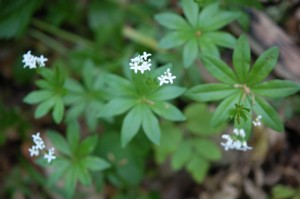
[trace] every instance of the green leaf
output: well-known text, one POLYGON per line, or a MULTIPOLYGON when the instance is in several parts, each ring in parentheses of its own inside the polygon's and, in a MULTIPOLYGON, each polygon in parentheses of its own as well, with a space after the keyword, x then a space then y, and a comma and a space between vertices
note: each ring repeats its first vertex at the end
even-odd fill
POLYGON ((276 65, 279 54, 279 51, 277 47, 273 47, 271 48, 270 48, 261 55, 258 58, 250 71, 247 82, 248 85, 252 85, 261 81, 266 78, 271 71, 272 71, 275 66, 276 65))
POLYGON ((273 194, 274 198, 279 199, 287 199, 291 198, 297 193, 296 190, 288 186, 282 185, 278 184, 280 185, 276 185, 272 190, 272 196, 273 194))
POLYGON ((48 82, 43 79, 42 79, 35 81, 35 83, 39 88, 47 90, 52 90, 53 88, 53 86, 48 82))
MULTIPOLYGON (((219 50, 218 49, 216 45, 211 41, 207 39, 207 37, 202 38, 201 36, 198 40, 199 45, 201 50, 201 55, 209 55, 219 58, 220 56, 219 50)), ((201 58, 203 59, 202 56, 201 58)))
POLYGON ((241 128, 245 130, 246 134, 246 140, 248 140, 250 138, 252 130, 252 124, 253 126, 252 119, 252 98, 251 100, 250 96, 247 96, 244 101, 241 102, 243 106, 250 109, 249 112, 245 112, 247 117, 247 119, 246 121, 243 119, 240 120, 240 124, 239 125, 235 119, 234 124, 234 128, 236 128, 241 129, 241 128))
POLYGON ((214 143, 209 140, 205 139, 196 139, 193 144, 194 144, 195 149, 196 149, 198 154, 202 157, 208 160, 215 161, 220 159, 221 157, 221 153, 218 147, 215 143, 214 143))
POLYGON ((233 48, 236 43, 236 41, 235 37, 230 34, 226 32, 218 31, 214 32, 207 32, 203 33, 202 38, 203 39, 209 41, 214 44, 222 47, 233 48))
POLYGON ((239 16, 239 14, 234 12, 220 11, 214 16, 212 14, 211 16, 208 20, 201 23, 201 26, 202 30, 207 31, 214 31, 222 28, 238 18, 239 16))
POLYGON ((73 79, 70 79, 70 78, 66 80, 64 86, 67 90, 74 92, 80 93, 84 92, 84 88, 83 87, 80 83, 73 79))
POLYGON ((92 156, 88 156, 83 159, 83 164, 84 162, 85 167, 93 171, 101 171, 106 169, 110 167, 110 164, 105 160, 104 159, 92 156))
POLYGON ((194 39, 190 39, 184 46, 183 51, 183 63, 186 68, 190 66, 194 62, 197 57, 198 53, 198 46, 196 38, 192 38, 194 39))
POLYGON ((182 121, 186 119, 185 117, 178 108, 167 102, 155 102, 154 105, 151 105, 148 107, 152 108, 150 109, 160 116, 168 120, 175 121, 182 121))
POLYGON ((177 170, 181 169, 192 157, 192 151, 190 143, 186 141, 182 141, 175 152, 174 153, 172 157, 171 164, 172 169, 177 170))
POLYGON ((170 100, 175 98, 183 94, 186 90, 185 88, 176 86, 168 86, 170 85, 166 86, 159 87, 159 89, 152 93, 149 97, 151 100, 158 101, 170 100))
POLYGON ((136 100, 132 98, 118 98, 110 100, 105 106, 104 104, 104 106, 98 115, 100 117, 112 117, 118 115, 119 115, 125 112, 134 106, 135 103, 136 105, 136 100))
POLYGON ((57 124, 61 122, 64 114, 64 104, 62 99, 57 97, 56 100, 55 104, 54 105, 52 115, 54 119, 54 120, 57 124))
POLYGON ((205 55, 203 59, 205 66, 205 67, 213 77, 214 77, 220 81, 226 83, 230 84, 234 84, 237 82, 236 77, 234 73, 230 67, 228 65, 218 58, 212 56, 206 55, 205 55))
POLYGON ((191 28, 185 20, 180 16, 176 14, 172 13, 160 13, 162 14, 158 14, 154 17, 157 22, 163 26, 169 29, 175 29, 173 30, 179 29, 184 30, 182 29, 187 29, 187 30, 191 29, 191 28))
POLYGON ((257 115, 261 115, 262 117, 262 122, 271 128, 279 132, 283 132, 284 131, 284 127, 281 120, 278 115, 276 111, 263 99, 257 96, 256 97, 255 99, 254 110, 256 114, 257 115))
POLYGON ((55 183, 65 174, 67 170, 70 166, 71 162, 69 160, 57 157, 52 163, 51 165, 54 169, 55 173, 54 171, 51 175, 50 174, 47 180, 47 186, 54 186, 55 183))
POLYGON ((29 93, 23 100, 25 103, 31 104, 35 104, 43 101, 51 97, 53 94, 52 92, 45 90, 41 90, 37 91, 34 91, 29 93))
POLYGON ((91 135, 86 138, 80 143, 79 148, 78 154, 81 156, 85 156, 91 154, 94 150, 97 144, 99 137, 98 135, 91 135))
POLYGON ((206 175, 209 168, 209 163, 200 157, 194 157, 188 162, 187 169, 191 174, 196 181, 196 182, 200 183, 203 182, 204 179, 206 175))
POLYGON ((64 137, 61 135, 57 133, 52 131, 49 131, 48 130, 47 135, 55 147, 57 149, 61 152, 65 154, 66 155, 71 156, 72 153, 69 145, 66 141, 64 137))
POLYGON ((123 121, 121 132, 121 139, 122 147, 125 147, 130 140, 136 135, 141 125, 143 116, 143 106, 139 104, 138 104, 129 112, 126 115, 123 121))
POLYGON ((242 35, 238 40, 238 41, 234 49, 233 58, 233 63, 237 76, 241 83, 244 83, 246 80, 247 75, 249 71, 251 59, 251 56, 249 44, 246 36, 244 35, 242 35))
POLYGON ((158 144, 160 143, 160 129, 158 120, 155 116, 147 106, 144 106, 143 111, 143 115, 142 126, 144 131, 146 135, 153 143, 158 144))
POLYGON ((34 116, 35 118, 39 118, 42 117, 48 113, 51 108, 55 103, 55 99, 56 98, 52 97, 43 102, 38 105, 35 111, 35 115, 34 116))
POLYGON ((108 85, 107 92, 113 96, 136 96, 136 91, 131 82, 126 79, 120 77, 116 75, 108 74, 106 74, 105 77, 105 81, 106 81, 108 85))
POLYGON ((241 93, 236 93, 224 99, 218 106, 213 114, 211 122, 211 125, 215 127, 216 126, 224 122, 229 119, 230 111, 233 107, 234 109, 234 104, 238 103, 240 99, 241 95, 241 93))
POLYGON ((190 34, 186 32, 178 31, 174 31, 172 32, 167 34, 161 39, 159 43, 159 47, 163 48, 168 49, 180 46, 186 42, 190 38, 190 34))
POLYGON ((181 1, 181 5, 183 9, 184 14, 186 17, 188 21, 191 25, 191 26, 196 27, 197 25, 198 18, 199 8, 198 4, 193 1, 187 0, 189 1, 183 0, 181 1))
POLYGON ((74 193, 75 189, 78 176, 78 168, 73 166, 66 170, 65 179, 65 188, 68 198, 71 198, 74 193))
POLYGON ((205 7, 200 13, 199 15, 198 24, 199 28, 201 28, 205 27, 210 20, 211 20, 212 16, 216 15, 217 14, 219 10, 219 6, 218 3, 214 3, 210 5, 205 7))
POLYGON ((222 99, 239 91, 231 85, 224 84, 218 83, 212 83, 210 84, 200 84, 202 85, 195 86, 188 90, 185 94, 187 97, 197 101, 203 102, 210 101, 214 101, 222 99))
POLYGON ((298 85, 297 83, 287 80, 270 80, 272 81, 265 82, 258 84, 254 85, 252 89, 251 89, 254 93, 262 96, 276 98, 281 97, 285 97, 293 94, 299 91, 300 89, 299 83, 298 85))
POLYGON ((68 122, 67 131, 67 140, 69 144, 70 148, 72 152, 73 154, 77 148, 79 144, 80 136, 80 127, 77 121, 75 119, 74 121, 68 122))
POLYGON ((77 172, 78 179, 82 185, 86 186, 90 186, 92 182, 92 180, 89 172, 87 168, 83 166, 82 160, 81 162, 80 162, 76 165, 78 168, 78 174, 77 172))
POLYGON ((185 108, 184 113, 186 115, 187 119, 186 128, 192 133, 196 135, 200 135, 207 136, 215 134, 221 132, 224 128, 226 126, 222 125, 217 127, 212 127, 211 124, 212 112, 205 104, 199 103, 193 103, 195 104, 190 104, 185 108))
POLYGON ((162 123, 161 129, 163 133, 161 134, 161 138, 160 145, 158 145, 154 146, 155 152, 155 159, 157 163, 162 164, 167 158, 167 157, 177 149, 183 138, 182 134, 181 129, 177 128, 173 123, 169 122, 165 123, 162 123))

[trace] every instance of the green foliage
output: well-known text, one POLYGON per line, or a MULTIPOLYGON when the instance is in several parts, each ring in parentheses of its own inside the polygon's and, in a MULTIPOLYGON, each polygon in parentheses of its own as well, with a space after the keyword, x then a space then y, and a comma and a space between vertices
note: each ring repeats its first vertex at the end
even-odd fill
POLYGON ((110 167, 110 165, 107 161, 92 154, 93 150, 94 151, 98 141, 98 135, 91 135, 84 139, 80 143, 80 133, 78 124, 75 121, 69 124, 67 132, 67 140, 62 135, 58 133, 50 130, 47 134, 54 146, 61 154, 51 165, 55 172, 49 176, 48 183, 49 186, 53 186, 60 178, 64 178, 66 197, 71 198, 74 193, 76 186, 77 182, 79 182, 85 186, 91 186, 92 180, 92 172, 98 172, 106 169, 110 167))
POLYGON ((277 113, 261 96, 272 97, 285 97, 295 93, 300 90, 300 86, 293 82, 285 80, 274 80, 262 82, 275 67, 279 53, 277 48, 273 47, 264 52, 256 61, 250 69, 250 63, 251 59, 250 54, 250 48, 246 38, 244 35, 239 38, 234 50, 233 59, 234 72, 226 63, 217 58, 209 55, 204 55, 203 58, 206 69, 217 79, 223 83, 217 83, 196 86, 187 91, 186 96, 197 101, 208 101, 223 100, 217 108, 213 116, 212 123, 213 126, 217 125, 225 121, 229 118, 235 118, 235 126, 247 126, 247 133, 249 134, 251 129, 252 117, 248 113, 259 115, 261 115, 263 123, 275 130, 279 132, 283 131, 283 125, 277 113), (241 125, 240 118, 242 118, 247 124, 241 125), (216 89, 211 91, 210 89, 216 89))
POLYGON ((64 99, 65 104, 70 106, 70 108, 67 112, 66 117, 67 121, 71 121, 78 118, 80 115, 84 115, 86 121, 90 130, 95 130, 98 123, 96 115, 102 109, 104 102, 106 98, 106 93, 102 90, 104 90, 104 79, 103 74, 97 74, 99 73, 93 65, 92 61, 87 61, 84 66, 81 73, 83 85, 76 80, 71 78, 67 79, 64 85, 65 88, 68 92, 64 99))
POLYGON ((103 118, 107 118, 126 113, 123 122, 121 130, 121 141, 123 148, 137 133, 141 127, 149 140, 158 145, 160 141, 160 131, 159 122, 156 115, 160 116, 168 120, 175 121, 183 121, 185 118, 179 109, 165 101, 173 99, 181 95, 185 92, 185 88, 174 86, 159 86, 156 80, 156 74, 160 74, 168 68, 172 67, 170 64, 157 69, 151 73, 147 71, 145 74, 132 74, 131 76, 132 82, 115 75, 106 74, 107 89, 111 94, 112 98, 108 103, 104 105, 103 109, 99 112, 99 116, 103 118))
POLYGON ((103 175, 103 178, 107 179, 113 185, 120 188, 137 186, 141 181, 144 175, 145 171, 145 158, 148 153, 149 149, 149 145, 145 139, 141 139, 141 137, 137 137, 137 140, 135 140, 129 145, 124 148, 120 146, 120 137, 117 133, 113 132, 106 132, 106 134, 101 137, 97 146, 97 152, 100 156, 105 158, 107 162, 109 162, 111 166, 110 169, 106 170, 103 175))
POLYGON ((300 197, 300 190, 287 186, 279 184, 272 188, 272 199, 299 199, 300 197))
POLYGON ((39 104, 35 111, 35 118, 40 118, 44 116, 52 109, 52 116, 55 122, 59 123, 62 121, 64 113, 64 105, 63 98, 66 93, 64 86, 65 80, 66 75, 60 66, 56 66, 54 69, 42 68, 39 70, 40 74, 43 78, 42 80, 36 80, 36 84, 41 90, 31 92, 24 98, 24 102, 31 104, 39 104))
POLYGON ((155 158, 158 163, 163 163, 171 155, 171 166, 173 170, 186 169, 192 176, 196 182, 201 183, 204 179, 210 167, 211 162, 219 160, 221 156, 221 153, 218 146, 213 142, 208 137, 221 131, 225 126, 220 126, 214 129, 209 125, 212 115, 204 104, 192 104, 186 108, 184 112, 187 118, 187 125, 179 129, 171 123, 166 123, 162 126, 163 132, 161 140, 161 145, 155 147, 155 158), (190 133, 186 134, 182 134, 185 132, 185 128, 190 133))
POLYGON ((195 2, 182 0, 181 3, 186 20, 174 13, 163 13, 155 16, 156 21, 172 31, 162 38, 160 42, 160 47, 168 49, 183 45, 183 63, 185 67, 191 66, 198 56, 198 51, 202 54, 210 54, 217 57, 219 56, 219 51, 216 46, 231 48, 234 46, 236 41, 234 37, 230 34, 219 30, 240 16, 235 12, 226 11, 219 9, 219 5, 216 3, 206 6, 199 14, 199 6, 195 2))
POLYGON ((8 39, 16 37, 20 37, 25 31, 35 10, 38 8, 41 2, 40 0, 22 1, 24 0, 13 0, 15 1, 10 1, 6 2, 2 1, 0 3, 0 38, 8 39))

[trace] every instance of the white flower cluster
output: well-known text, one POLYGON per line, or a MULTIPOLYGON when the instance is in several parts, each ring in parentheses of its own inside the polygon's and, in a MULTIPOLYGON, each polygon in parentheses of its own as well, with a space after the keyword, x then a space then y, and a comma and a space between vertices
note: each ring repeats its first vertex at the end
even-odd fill
POLYGON ((39 67, 43 67, 45 66, 45 62, 49 59, 45 58, 42 54, 40 57, 35 56, 31 54, 31 51, 28 51, 27 53, 23 55, 23 59, 22 61, 24 64, 24 68, 29 67, 30 69, 37 68, 37 64, 39 67))
MULTIPOLYGON (((131 70, 134 70, 134 73, 137 74, 139 70, 142 74, 147 70, 149 71, 151 70, 150 68, 152 64, 151 63, 151 59, 149 59, 147 58, 152 54, 145 52, 144 51, 142 55, 139 55, 133 58, 132 57, 129 64, 131 70)), ((169 84, 167 83, 173 84, 173 80, 177 77, 175 75, 174 77, 168 68, 167 71, 164 72, 164 74, 158 77, 157 77, 159 81, 159 85, 161 86, 164 84, 169 84)))
MULTIPOLYGON (((40 134, 38 131, 36 135, 32 135, 33 141, 35 145, 33 145, 30 149, 29 147, 30 156, 38 156, 40 151, 45 150, 45 145, 43 140, 40 136, 40 134)), ((56 159, 56 156, 54 154, 54 149, 53 147, 49 149, 48 148, 48 153, 46 153, 45 152, 44 157, 48 162, 49 164, 52 160, 56 159)))
POLYGON ((223 133, 222 138, 226 140, 226 142, 221 144, 227 152, 230 149, 235 150, 233 149, 244 151, 250 150, 253 148, 249 146, 248 146, 246 141, 245 138, 245 133, 244 129, 239 129, 235 128, 233 131, 233 135, 224 134, 223 133))
POLYGON ((145 52, 144 51, 142 55, 139 55, 131 59, 131 62, 129 63, 130 67, 130 69, 134 70, 134 73, 137 74, 139 70, 142 74, 147 70, 150 71, 150 66, 152 65, 151 63, 151 59, 149 59, 147 58, 152 55, 149 52, 149 54, 145 52))
POLYGON ((161 87, 163 84, 167 84, 169 83, 173 84, 173 80, 177 77, 175 75, 174 77, 170 71, 170 69, 167 69, 166 73, 165 71, 164 74, 159 77, 158 76, 159 84, 161 87))
POLYGON ((253 120, 253 125, 256 126, 261 126, 262 125, 261 121, 262 117, 261 115, 258 115, 256 119, 255 120, 254 122, 253 120))

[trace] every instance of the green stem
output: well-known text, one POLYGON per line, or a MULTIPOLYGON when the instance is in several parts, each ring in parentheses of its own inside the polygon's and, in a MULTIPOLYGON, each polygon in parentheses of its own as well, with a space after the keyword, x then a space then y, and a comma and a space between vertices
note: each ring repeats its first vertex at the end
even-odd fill
POLYGON ((62 54, 66 54, 67 52, 67 50, 63 45, 42 32, 38 30, 34 29, 30 29, 29 31, 29 35, 38 40, 42 41, 43 43, 51 48, 55 49, 58 52, 62 54))
POLYGON ((162 49, 158 48, 158 44, 157 43, 154 39, 143 34, 128 26, 125 26, 123 29, 123 33, 124 37, 125 37, 143 45, 156 51, 162 51, 162 49))
POLYGON ((81 37, 75 34, 65 31, 54 26, 37 19, 33 19, 32 21, 32 25, 44 31, 52 34, 64 40, 77 44, 81 45, 88 48, 95 48, 95 46, 93 42, 84 38, 81 37))

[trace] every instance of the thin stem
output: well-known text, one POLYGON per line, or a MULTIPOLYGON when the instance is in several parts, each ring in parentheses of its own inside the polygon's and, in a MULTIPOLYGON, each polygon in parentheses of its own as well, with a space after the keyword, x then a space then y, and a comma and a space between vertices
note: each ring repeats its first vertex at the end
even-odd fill
POLYGON ((30 29, 29 31, 29 35, 38 40, 42 41, 43 43, 51 48, 55 49, 58 52, 62 54, 66 54, 67 53, 67 49, 63 45, 42 32, 38 30, 34 29, 30 29))
POLYGON ((125 37, 134 41, 150 48, 156 51, 162 51, 162 50, 158 48, 158 46, 157 41, 150 37, 146 36, 143 34, 132 28, 128 26, 125 26, 123 29, 123 33, 124 37, 125 37))
POLYGON ((88 48, 95 48, 95 46, 93 42, 84 38, 80 36, 66 31, 58 28, 52 25, 46 23, 42 21, 37 19, 33 19, 32 21, 32 25, 44 31, 52 34, 67 41, 77 44, 82 45, 88 48))

